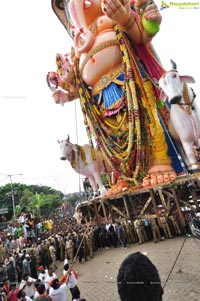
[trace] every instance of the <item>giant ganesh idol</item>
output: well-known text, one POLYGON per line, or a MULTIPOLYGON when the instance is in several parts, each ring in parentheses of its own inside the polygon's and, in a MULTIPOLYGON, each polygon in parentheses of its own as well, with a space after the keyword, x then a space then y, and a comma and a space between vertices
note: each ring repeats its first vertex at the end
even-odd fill
POLYGON ((56 103, 67 102, 79 98, 84 117, 90 143, 92 143, 91 135, 95 138, 96 143, 104 158, 117 178, 116 184, 106 193, 107 197, 122 191, 126 187, 130 186, 134 187, 149 186, 173 180, 176 176, 168 152, 168 148, 161 120, 166 122, 168 115, 167 107, 159 108, 159 92, 154 81, 159 79, 164 72, 151 45, 151 41, 158 31, 162 19, 158 8, 154 3, 144 0, 128 1, 130 0, 70 0, 68 1, 52 1, 52 7, 74 41, 74 46, 71 53, 64 56, 57 54, 57 72, 49 72, 48 77, 48 84, 59 86, 53 94, 56 103))

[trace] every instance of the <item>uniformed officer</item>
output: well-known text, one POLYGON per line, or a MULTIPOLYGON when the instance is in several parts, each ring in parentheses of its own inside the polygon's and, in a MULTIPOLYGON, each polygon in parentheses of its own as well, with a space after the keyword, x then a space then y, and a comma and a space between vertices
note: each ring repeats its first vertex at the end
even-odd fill
POLYGON ((156 219, 154 218, 150 218, 150 224, 153 236, 154 242, 156 243, 161 240, 161 237, 159 228, 156 222, 156 219))
POLYGON ((143 225, 142 224, 142 220, 137 219, 137 220, 134 221, 134 226, 136 230, 137 235, 139 240, 139 245, 145 242, 145 238, 143 234, 143 228, 142 230, 143 225))
POLYGON ((168 224, 166 215, 164 210, 162 210, 161 213, 160 219, 164 233, 166 238, 172 238, 172 235, 168 224))
POLYGON ((175 216, 171 215, 170 217, 169 215, 169 218, 171 222, 174 229, 176 235, 180 235, 181 233, 181 231, 176 219, 175 216))

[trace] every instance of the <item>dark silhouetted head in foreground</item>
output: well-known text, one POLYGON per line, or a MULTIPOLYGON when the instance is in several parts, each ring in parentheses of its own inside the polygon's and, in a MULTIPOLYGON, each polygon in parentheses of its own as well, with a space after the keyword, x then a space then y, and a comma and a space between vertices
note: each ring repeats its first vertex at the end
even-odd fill
POLYGON ((161 285, 160 278, 158 271, 154 264, 150 261, 148 257, 139 252, 137 252, 128 256, 122 263, 119 269, 117 279, 118 291, 121 301, 162 301, 163 290, 161 285))

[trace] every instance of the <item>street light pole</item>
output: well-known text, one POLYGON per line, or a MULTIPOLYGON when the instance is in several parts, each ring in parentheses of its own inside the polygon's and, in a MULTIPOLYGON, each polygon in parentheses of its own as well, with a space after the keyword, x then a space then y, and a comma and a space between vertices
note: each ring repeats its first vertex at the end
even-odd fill
POLYGON ((13 210, 13 214, 14 220, 16 218, 15 209, 15 204, 14 193, 12 179, 12 175, 8 175, 9 179, 10 178, 11 192, 12 202, 13 210))
POLYGON ((14 174, 10 175, 6 175, 10 178, 11 192, 12 202, 13 210, 13 214, 14 220, 16 218, 15 209, 15 203, 14 192, 12 178, 13 176, 17 176, 20 175, 20 176, 23 174, 14 174))

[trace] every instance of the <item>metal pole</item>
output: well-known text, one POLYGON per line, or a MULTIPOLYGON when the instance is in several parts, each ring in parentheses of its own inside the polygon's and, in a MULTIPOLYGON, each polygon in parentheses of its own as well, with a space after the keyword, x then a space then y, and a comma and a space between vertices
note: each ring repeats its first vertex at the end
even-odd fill
MULTIPOLYGON (((75 114, 75 122, 76 134, 77 146, 79 142, 78 139, 78 130, 77 117, 76 102, 74 102, 75 114)), ((79 193, 81 193, 81 180, 80 175, 81 177, 80 172, 80 165, 79 154, 78 157, 78 164, 79 172, 78 170, 79 178, 79 193)))
POLYGON ((22 176, 23 174, 21 173, 19 174, 0 174, 1 175, 2 175, 6 176, 10 178, 11 192, 12 201, 13 211, 13 215, 14 219, 16 218, 15 209, 15 205, 14 192, 12 180, 13 175, 14 176, 22 176))
POLYGON ((15 204, 14 193, 12 179, 12 175, 8 175, 8 176, 10 179, 11 190, 12 202, 13 210, 13 214, 14 220, 16 218, 15 211, 15 204))

